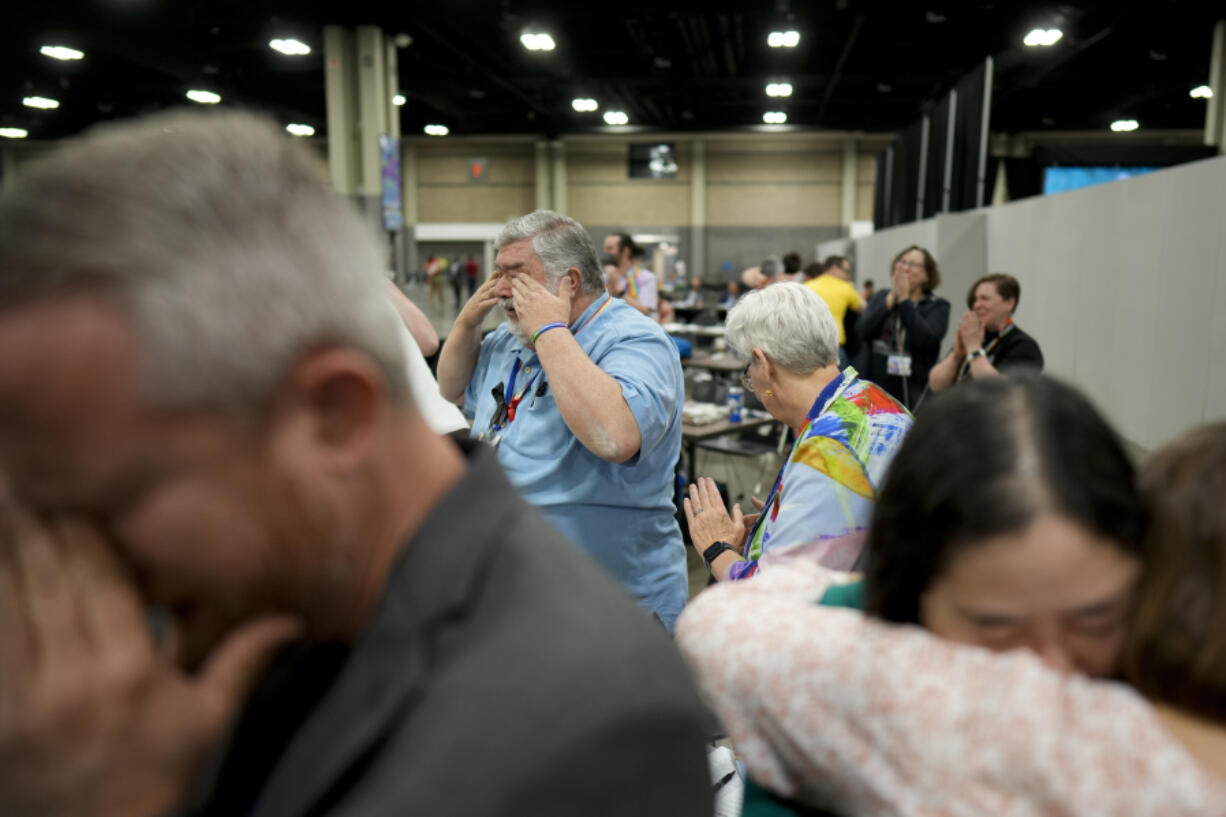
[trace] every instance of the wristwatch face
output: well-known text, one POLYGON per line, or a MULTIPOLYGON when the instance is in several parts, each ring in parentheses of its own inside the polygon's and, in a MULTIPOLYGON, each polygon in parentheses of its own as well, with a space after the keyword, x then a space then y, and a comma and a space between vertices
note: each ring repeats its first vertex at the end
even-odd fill
POLYGON ((704 561, 709 567, 713 560, 725 551, 734 549, 726 542, 721 541, 713 544, 704 550, 703 555, 704 561))

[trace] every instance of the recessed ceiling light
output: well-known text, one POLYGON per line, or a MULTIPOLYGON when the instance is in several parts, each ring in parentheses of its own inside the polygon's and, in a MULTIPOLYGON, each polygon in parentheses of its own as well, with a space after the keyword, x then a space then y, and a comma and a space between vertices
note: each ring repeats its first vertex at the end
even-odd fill
POLYGON ((599 106, 595 99, 587 98, 574 98, 571 103, 574 110, 578 112, 593 112, 597 110, 599 106))
POLYGON ((221 100, 221 96, 210 91, 193 89, 186 92, 186 97, 195 102, 202 104, 218 104, 221 100))
POLYGON ((12 127, 0 127, 0 137, 16 139, 26 138, 28 136, 28 132, 24 129, 12 127))
POLYGON ((777 83, 769 83, 766 87, 766 94, 771 97, 788 97, 792 95, 793 89, 791 84, 786 82, 781 82, 777 83))
POLYGON ((397 94, 393 95, 392 101, 394 105, 398 106, 402 106, 406 104, 407 98, 402 94, 397 94))
POLYGON ((611 110, 604 113, 603 118, 606 124, 612 126, 623 126, 628 124, 628 116, 625 112, 611 110))
POLYGON ((527 50, 538 51, 553 51, 556 46, 555 42, 549 33, 537 32, 524 32, 520 38, 521 42, 527 50))
POLYGON ((771 111, 763 113, 763 122, 767 124, 785 124, 787 120, 787 116, 785 112, 775 111, 771 111))
POLYGON ((1049 47, 1053 45, 1062 38, 1062 30, 1053 28, 1051 29, 1039 29, 1037 28, 1030 31, 1025 37, 1023 41, 1025 46, 1032 47, 1049 47))
POLYGON ((315 128, 309 125, 303 124, 291 123, 286 126, 286 131, 293 135, 301 137, 308 137, 315 135, 315 128))
POLYGON ((427 135, 436 136, 448 136, 449 130, 445 125, 437 124, 428 124, 424 127, 424 131, 427 135))
POLYGON ((310 46, 296 39, 288 38, 286 39, 274 39, 269 42, 269 46, 280 53, 290 56, 301 56, 310 54, 311 50, 310 46))
POLYGON ((1211 87, 1207 85, 1200 85, 1190 91, 1190 97, 1201 99, 1209 99, 1213 97, 1213 91, 1211 87))
POLYGON ((40 48, 40 53, 49 57, 60 60, 79 60, 84 58, 84 52, 64 46, 57 46, 45 45, 40 48))
POLYGON ((23 104, 29 107, 40 109, 57 109, 60 105, 59 101, 53 99, 36 96, 23 97, 23 104))
POLYGON ((793 48, 798 45, 800 37, 799 32, 791 29, 786 31, 773 31, 768 34, 768 46, 774 48, 793 48))
POLYGON ((1126 120, 1122 119, 1113 122, 1109 128, 1114 132, 1129 132, 1137 130, 1139 126, 1138 120, 1128 119, 1126 120))

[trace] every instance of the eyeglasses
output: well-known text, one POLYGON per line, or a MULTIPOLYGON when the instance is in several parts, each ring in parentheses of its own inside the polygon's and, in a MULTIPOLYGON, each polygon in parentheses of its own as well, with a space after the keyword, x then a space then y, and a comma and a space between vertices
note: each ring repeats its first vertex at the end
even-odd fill
POLYGON ((747 363, 740 376, 739 381, 745 390, 750 393, 754 391, 751 379, 749 375, 749 370, 753 363, 752 359, 747 363))
POLYGON ((900 260, 896 262, 896 266, 902 266, 913 269, 921 269, 925 266, 923 262, 917 262, 906 260, 900 260))

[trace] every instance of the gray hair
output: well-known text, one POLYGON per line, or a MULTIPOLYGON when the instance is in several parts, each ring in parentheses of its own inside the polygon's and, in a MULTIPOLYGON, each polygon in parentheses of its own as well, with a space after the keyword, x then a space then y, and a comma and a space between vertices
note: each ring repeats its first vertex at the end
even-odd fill
POLYGON ((538 210, 508 221, 495 241, 495 249, 500 249, 508 243, 531 239, 533 249, 543 266, 547 285, 552 289, 572 266, 580 271, 582 293, 594 296, 605 291, 605 281, 592 240, 583 226, 573 219, 550 210, 538 210))
POLYGON ((794 282, 782 282, 746 293, 727 314, 726 337, 728 345, 748 358, 753 348, 758 348, 774 362, 793 373, 807 374, 838 360, 838 329, 831 312, 824 300, 808 287, 794 282))
POLYGON ((384 256, 379 242, 351 205, 328 188, 326 169, 303 144, 294 144, 273 122, 253 114, 232 112, 171 112, 120 124, 103 126, 25 168, 0 194, 0 311, 85 290, 112 302, 128 317, 140 342, 142 387, 150 401, 163 405, 204 406, 250 415, 260 411, 299 358, 310 350, 336 344, 362 350, 378 365, 396 402, 409 399, 403 352, 383 287, 384 256))

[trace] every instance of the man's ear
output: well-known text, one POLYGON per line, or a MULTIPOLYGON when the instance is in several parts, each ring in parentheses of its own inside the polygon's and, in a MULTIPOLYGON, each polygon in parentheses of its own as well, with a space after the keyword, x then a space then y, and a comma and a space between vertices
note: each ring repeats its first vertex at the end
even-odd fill
POLYGON ((288 441, 296 449, 290 455, 310 460, 309 466, 334 474, 348 473, 361 467, 373 453, 375 430, 385 411, 388 385, 378 366, 366 355, 352 349, 330 348, 311 353, 299 360, 284 387, 277 409, 280 432, 289 435, 288 441))

